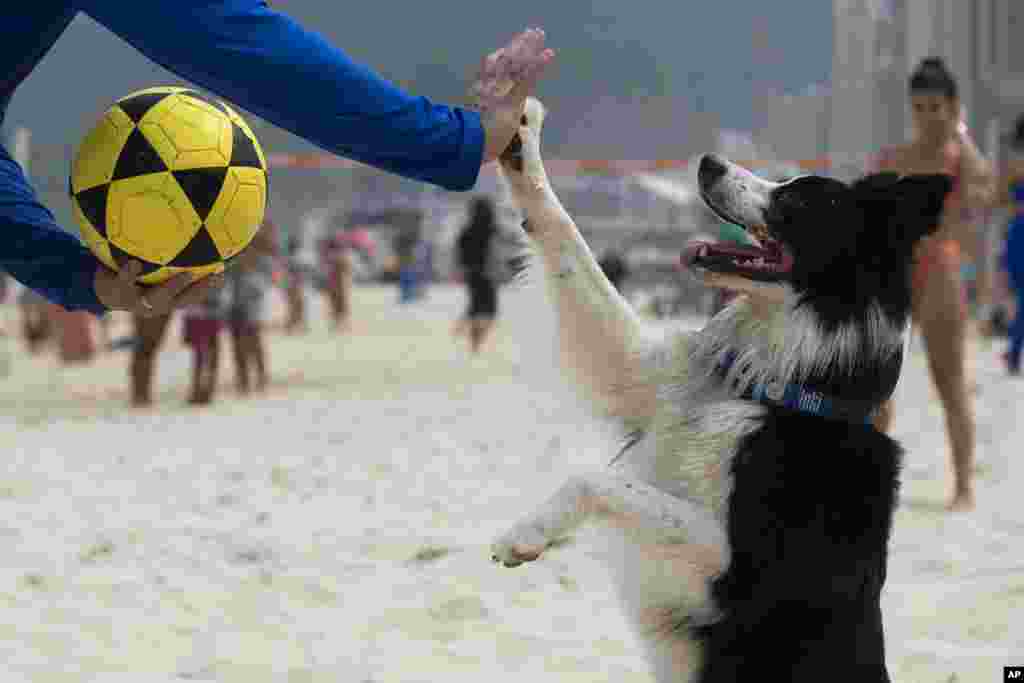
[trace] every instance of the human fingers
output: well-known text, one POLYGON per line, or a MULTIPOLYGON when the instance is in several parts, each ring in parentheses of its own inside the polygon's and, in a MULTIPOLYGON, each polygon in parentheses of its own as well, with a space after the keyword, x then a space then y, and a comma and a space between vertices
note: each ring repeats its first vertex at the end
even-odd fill
POLYGON ((187 288, 192 281, 192 274, 183 271, 165 282, 147 289, 138 296, 142 315, 164 315, 175 308, 175 301, 179 294, 187 288))
POLYGON ((508 94, 514 83, 514 74, 521 70, 520 64, 538 38, 534 29, 527 29, 514 36, 506 45, 493 52, 483 60, 479 79, 474 85, 473 91, 482 106, 486 108, 494 105, 496 101, 508 94))
POLYGON ((499 75, 502 67, 503 51, 499 50, 485 58, 484 65, 479 78, 472 88, 472 93, 477 99, 479 105, 485 108, 491 105, 499 93, 499 75))
POLYGON ((548 67, 555 59, 555 50, 545 49, 525 66, 517 82, 509 94, 509 98, 514 101, 523 100, 532 95, 539 81, 548 67))
POLYGON ((529 49, 529 45, 536 40, 535 29, 528 28, 515 35, 507 44, 490 55, 488 59, 487 70, 487 75, 493 78, 503 76, 502 70, 508 67, 510 63, 520 59, 525 50, 529 49))
POLYGON ((536 55, 543 51, 546 40, 546 34, 544 30, 540 28, 531 28, 524 32, 518 46, 519 50, 516 57, 529 59, 531 55, 536 55))
POLYGON ((508 51, 516 39, 513 39, 512 43, 496 50, 485 56, 482 60, 479 75, 473 89, 475 95, 484 100, 493 96, 497 78, 506 59, 508 51))
POLYGON ((141 274, 143 270, 143 264, 139 261, 133 259, 121 266, 118 271, 118 279, 120 284, 136 287, 136 280, 141 274))
POLYGON ((530 29, 525 30, 510 47, 507 52, 506 58, 502 64, 505 73, 499 74, 507 79, 515 80, 519 78, 523 70, 543 52, 546 35, 542 29, 530 29))

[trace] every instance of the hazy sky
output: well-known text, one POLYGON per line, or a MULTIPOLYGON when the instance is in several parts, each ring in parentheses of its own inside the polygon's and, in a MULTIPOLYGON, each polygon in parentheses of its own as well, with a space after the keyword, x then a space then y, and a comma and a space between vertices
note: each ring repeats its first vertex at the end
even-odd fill
MULTIPOLYGON (((689 1, 682 0, 517 0, 513 2, 442 0, 427 3, 410 0, 275 0, 274 4, 327 36, 355 57, 397 81, 429 84, 430 92, 416 91, 443 100, 457 97, 481 56, 523 25, 538 24, 547 28, 550 43, 562 52, 558 68, 544 84, 541 92, 584 98, 603 95, 640 96, 659 87, 694 110, 714 111, 726 127, 749 128, 756 120, 751 101, 756 88, 790 90, 829 79, 831 67, 831 3, 824 0, 777 0, 769 3, 740 0, 689 1)), ((74 145, 94 119, 113 100, 138 88, 180 80, 160 69, 90 20, 79 16, 36 72, 23 84, 11 104, 7 125, 29 125, 39 143, 74 145)))

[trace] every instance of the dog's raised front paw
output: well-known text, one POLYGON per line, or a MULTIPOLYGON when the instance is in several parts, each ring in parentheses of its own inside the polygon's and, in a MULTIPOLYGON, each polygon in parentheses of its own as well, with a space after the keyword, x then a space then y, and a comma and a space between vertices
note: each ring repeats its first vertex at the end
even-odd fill
MULTIPOLYGON (((510 169, 520 173, 523 171, 523 146, 521 134, 517 132, 504 152, 500 155, 499 160, 502 165, 510 169)), ((528 125, 527 116, 524 114, 521 118, 521 125, 524 126, 528 125)))
POLYGON ((519 130, 499 158, 500 165, 508 177, 514 183, 530 176, 532 185, 541 181, 537 173, 544 174, 540 158, 540 135, 546 114, 546 110, 540 101, 531 97, 525 102, 519 130))
POLYGON ((540 532, 531 526, 525 525, 519 525, 500 537, 491 545, 491 555, 492 561, 511 568, 538 559, 547 547, 548 541, 540 532))

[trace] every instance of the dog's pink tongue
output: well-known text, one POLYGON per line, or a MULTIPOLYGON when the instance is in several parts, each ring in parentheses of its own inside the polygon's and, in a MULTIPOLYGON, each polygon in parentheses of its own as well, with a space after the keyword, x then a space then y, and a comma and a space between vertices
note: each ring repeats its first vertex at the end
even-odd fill
POLYGON ((794 263, 794 258, 788 249, 781 249, 780 264, 779 269, 787 273, 792 270, 794 263))
POLYGON ((690 267, 695 263, 697 259, 706 255, 708 248, 708 243, 703 241, 695 241, 690 243, 686 246, 681 254, 680 259, 681 264, 686 267, 690 267))

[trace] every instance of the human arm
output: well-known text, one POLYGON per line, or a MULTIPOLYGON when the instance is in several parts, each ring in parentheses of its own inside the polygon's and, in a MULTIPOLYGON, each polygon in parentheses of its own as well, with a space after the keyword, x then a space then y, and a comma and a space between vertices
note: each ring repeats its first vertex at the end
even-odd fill
POLYGON ((959 128, 957 134, 961 149, 960 166, 960 181, 964 200, 969 207, 980 208, 990 205, 998 199, 997 180, 991 163, 984 156, 966 129, 959 128))
MULTIPOLYGON (((507 130, 510 141, 516 125, 506 123, 502 108, 488 110, 483 121, 479 112, 434 104, 425 98, 411 96, 354 61, 317 34, 304 28, 286 15, 268 8, 263 0, 156 0, 134 4, 119 0, 82 0, 81 9, 158 64, 328 151, 404 176, 433 183, 452 190, 465 190, 474 186, 481 164, 501 152, 492 148, 507 130), (491 145, 485 138, 493 131, 491 145)), ((516 48, 485 63, 481 81, 535 82, 543 50, 531 42, 524 48, 521 40, 509 45, 516 48)))
POLYGON ((109 310, 126 310, 156 314, 187 304, 217 285, 217 280, 212 280, 189 287, 191 280, 189 276, 156 287, 142 288, 125 278, 134 271, 128 270, 120 276, 104 267, 74 235, 60 228, 51 212, 39 202, 21 167, 0 146, 0 230, 5 238, 0 247, 0 268, 30 289, 37 292, 49 301, 71 311, 87 311, 101 316, 109 310))
POLYGON ((1006 160, 1005 165, 996 182, 995 196, 992 203, 994 208, 1006 209, 1013 208, 1016 202, 1013 193, 1013 186, 1024 178, 1024 158, 1018 153, 1014 153, 1006 160))
POLYGON ((75 236, 63 231, 54 223, 41 225, 24 216, 0 216, 0 229, 6 237, 0 257, 0 268, 26 287, 37 292, 47 300, 70 311, 87 311, 97 315, 104 315, 108 310, 96 296, 93 283, 99 262, 75 236))
POLYGON ((1010 187, 1013 179, 1009 172, 1005 171, 999 175, 997 183, 996 181, 995 192, 991 204, 994 209, 1005 209, 1010 205, 1012 196, 1010 191, 1010 187))
POLYGON ((13 278, 51 302, 73 311, 86 310, 98 315, 105 313, 106 309, 96 296, 93 287, 93 279, 99 263, 88 249, 73 235, 61 229, 50 211, 40 203, 21 166, 0 145, 0 226, 4 239, 0 246, 0 268, 10 274, 13 278))

